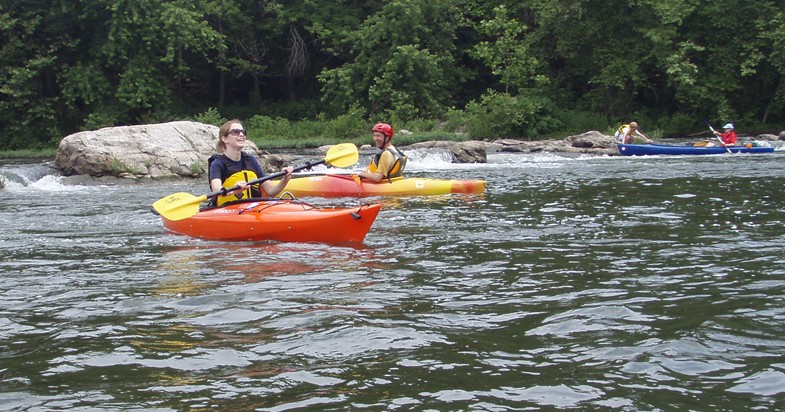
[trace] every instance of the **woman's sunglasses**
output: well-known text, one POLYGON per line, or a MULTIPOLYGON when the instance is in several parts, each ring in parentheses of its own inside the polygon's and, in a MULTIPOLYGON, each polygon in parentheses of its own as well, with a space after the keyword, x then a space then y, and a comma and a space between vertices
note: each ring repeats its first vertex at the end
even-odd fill
POLYGON ((229 134, 235 136, 239 136, 242 132, 242 134, 247 136, 246 130, 244 129, 233 129, 229 131, 229 134))

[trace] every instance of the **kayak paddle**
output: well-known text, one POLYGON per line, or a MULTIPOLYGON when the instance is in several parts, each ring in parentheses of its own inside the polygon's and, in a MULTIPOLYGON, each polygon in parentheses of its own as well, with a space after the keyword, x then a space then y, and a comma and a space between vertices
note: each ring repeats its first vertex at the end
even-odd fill
MULTIPOLYGON (((188 193, 182 192, 169 195, 154 202, 152 206, 153 210, 165 218, 174 221, 185 219, 194 215, 199 212, 199 203, 211 198, 219 196, 240 188, 239 184, 236 186, 200 196, 194 196, 188 193)), ((301 166, 295 167, 293 171, 298 171, 311 168, 313 166, 324 163, 332 166, 344 168, 354 165, 359 159, 357 147, 351 143, 343 143, 331 147, 328 151, 324 159, 316 162, 308 162, 301 166)), ((256 179, 247 182, 247 185, 259 184, 265 181, 282 177, 286 175, 286 172, 282 171, 256 179)))
POLYGON ((733 154, 733 152, 726 146, 724 146, 725 142, 723 142, 721 138, 715 133, 717 133, 716 131, 706 119, 705 121, 706 123, 712 132, 712 133, 720 142, 722 146, 723 147, 729 152, 727 153, 733 154))

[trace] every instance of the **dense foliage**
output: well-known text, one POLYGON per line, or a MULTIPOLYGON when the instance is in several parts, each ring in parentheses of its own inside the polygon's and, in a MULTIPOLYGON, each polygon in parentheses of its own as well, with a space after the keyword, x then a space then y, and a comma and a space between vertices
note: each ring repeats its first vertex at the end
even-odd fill
POLYGON ((50 147, 67 133, 100 127, 191 118, 209 110, 267 125, 283 119, 334 124, 335 128, 357 129, 355 120, 371 122, 384 119, 398 126, 424 120, 465 130, 473 137, 541 138, 586 127, 607 130, 622 120, 637 119, 649 130, 658 128, 668 133, 694 133, 706 118, 750 125, 785 123, 785 3, 768 0, 583 0, 385 0, 366 2, 340 0, 262 1, 178 0, 3 0, 0 11, 0 149, 50 147))

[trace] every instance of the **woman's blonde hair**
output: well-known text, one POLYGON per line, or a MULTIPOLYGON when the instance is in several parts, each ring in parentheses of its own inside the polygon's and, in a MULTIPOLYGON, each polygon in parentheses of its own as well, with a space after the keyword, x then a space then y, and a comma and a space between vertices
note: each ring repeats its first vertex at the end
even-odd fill
POLYGON ((237 123, 243 124, 237 119, 231 119, 222 124, 219 129, 219 133, 218 140, 215 145, 215 148, 218 153, 225 153, 226 146, 221 137, 227 136, 231 129, 230 129, 232 124, 237 123))

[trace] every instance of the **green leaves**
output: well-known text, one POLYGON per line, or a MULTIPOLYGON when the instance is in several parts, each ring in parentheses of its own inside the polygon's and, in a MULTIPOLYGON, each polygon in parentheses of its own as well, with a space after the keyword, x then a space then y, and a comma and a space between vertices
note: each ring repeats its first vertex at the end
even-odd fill
POLYGON ((492 70, 492 74, 499 77, 507 92, 520 92, 538 83, 542 83, 548 79, 538 77, 537 72, 541 69, 539 61, 525 36, 528 27, 518 20, 511 18, 506 6, 498 6, 493 10, 494 18, 481 20, 476 30, 488 39, 477 42, 472 51, 472 55, 484 63, 492 70))
POLYGON ((466 110, 469 132, 472 138, 479 139, 512 138, 531 140, 539 139, 543 136, 548 136, 551 131, 561 126, 561 122, 552 115, 556 110, 552 103, 549 99, 535 96, 518 95, 514 96, 507 93, 500 93, 490 90, 478 101, 474 101, 468 104, 466 110))
POLYGON ((462 16, 456 1, 445 1, 431 2, 420 0, 390 1, 381 9, 367 18, 356 31, 338 33, 325 40, 335 45, 335 53, 347 60, 338 67, 322 71, 318 78, 322 84, 323 100, 336 114, 358 103, 367 108, 368 114, 376 118, 393 116, 405 120, 420 116, 441 116, 451 104, 454 93, 465 76, 465 69, 456 64, 457 54, 455 39, 457 29, 455 16, 462 16))
POLYGON ((437 117, 446 110, 445 102, 449 99, 450 95, 447 90, 447 82, 442 73, 443 61, 446 57, 433 54, 414 45, 403 45, 395 48, 386 63, 380 67, 372 85, 368 91, 368 97, 370 101, 387 112, 387 117, 394 113, 401 119, 412 119, 420 117, 437 117))

